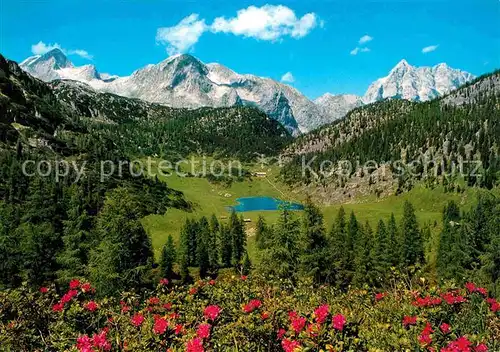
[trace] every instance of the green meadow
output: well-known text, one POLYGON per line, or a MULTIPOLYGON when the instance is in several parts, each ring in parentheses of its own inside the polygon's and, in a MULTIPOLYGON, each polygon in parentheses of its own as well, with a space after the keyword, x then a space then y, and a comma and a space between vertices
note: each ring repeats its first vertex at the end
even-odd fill
MULTIPOLYGON (((177 240, 181 228, 187 218, 199 218, 203 216, 209 217, 214 214, 223 221, 229 214, 227 207, 238 204, 236 199, 241 197, 262 196, 274 197, 289 201, 303 201, 306 195, 281 183, 276 179, 280 169, 276 166, 243 164, 243 168, 251 172, 266 172, 266 177, 248 177, 241 181, 234 180, 229 186, 210 182, 207 178, 190 176, 182 177, 174 173, 170 176, 158 176, 160 180, 166 182, 169 187, 183 192, 186 199, 194 205, 192 213, 171 208, 163 215, 151 215, 143 219, 143 224, 151 237, 156 257, 170 234, 177 240)), ((407 199, 414 205, 419 222, 423 226, 429 225, 432 234, 437 234, 441 227, 441 212, 446 203, 450 200, 455 200, 464 209, 469 208, 475 201, 478 190, 468 188, 464 193, 445 193, 442 187, 430 189, 418 184, 410 191, 397 196, 393 195, 379 200, 375 195, 360 199, 350 203, 321 206, 325 219, 326 225, 329 229, 342 205, 348 214, 353 211, 361 222, 369 222, 374 229, 379 219, 388 219, 393 212, 398 221, 402 215, 403 205, 407 199)), ((255 224, 259 215, 263 216, 268 223, 275 223, 279 216, 279 211, 257 211, 241 213, 244 218, 252 220, 247 223, 248 243, 249 253, 253 254, 253 242, 252 237, 255 224)), ((182 171, 187 173, 191 168, 183 166, 182 171)), ((208 158, 206 160, 208 165, 212 159, 208 158)), ((152 170, 156 170, 155 163, 152 170)))

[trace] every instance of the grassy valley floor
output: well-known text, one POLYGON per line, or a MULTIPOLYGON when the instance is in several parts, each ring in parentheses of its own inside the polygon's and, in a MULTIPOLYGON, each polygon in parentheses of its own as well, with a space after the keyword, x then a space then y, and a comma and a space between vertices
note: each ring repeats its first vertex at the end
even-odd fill
MULTIPOLYGON (((219 219, 223 219, 229 215, 227 207, 238 204, 236 199, 241 197, 264 196, 274 197, 289 201, 303 201, 307 195, 300 191, 293 189, 277 180, 279 173, 279 167, 275 166, 248 164, 243 164, 243 168, 251 172, 266 172, 266 177, 247 176, 241 181, 233 180, 230 185, 209 182, 208 178, 200 177, 182 177, 174 173, 170 176, 158 176, 160 180, 166 182, 169 187, 183 192, 187 200, 193 203, 193 212, 187 212, 171 208, 164 214, 158 215, 151 215, 143 219, 143 224, 151 237, 156 256, 158 257, 162 247, 170 234, 177 240, 182 226, 187 218, 199 218, 203 216, 209 217, 214 213, 219 219)), ((373 195, 344 204, 320 205, 325 217, 327 229, 329 229, 334 221, 340 207, 343 206, 347 213, 354 212, 359 220, 363 222, 368 221, 374 229, 379 219, 388 220, 392 212, 396 215, 396 220, 401 219, 404 201, 408 200, 414 205, 417 217, 421 226, 429 225, 433 237, 430 248, 438 248, 434 244, 441 227, 442 210, 448 201, 454 200, 464 209, 468 209, 476 200, 478 189, 472 188, 467 189, 462 193, 445 193, 443 187, 439 186, 432 189, 417 184, 411 191, 397 196, 393 195, 380 199, 373 195)), ((267 223, 275 223, 279 215, 279 211, 255 211, 240 213, 244 218, 252 220, 247 223, 248 243, 249 254, 253 257, 253 236, 255 224, 259 215, 263 216, 267 223)), ((431 264, 434 254, 432 250, 429 257, 431 264)), ((184 167, 182 171, 188 172, 188 168, 184 167)), ((207 158, 208 165, 212 159, 207 158)), ((153 162, 153 173, 156 170, 153 162)), ((201 157, 194 160, 201 161, 201 157)))

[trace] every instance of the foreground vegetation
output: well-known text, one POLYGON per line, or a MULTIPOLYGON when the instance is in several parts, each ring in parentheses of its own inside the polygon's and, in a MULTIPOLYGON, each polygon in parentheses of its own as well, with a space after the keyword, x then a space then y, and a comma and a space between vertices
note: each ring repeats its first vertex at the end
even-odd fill
POLYGON ((464 287, 428 285, 423 279, 407 286, 395 279, 395 284, 384 291, 356 290, 341 292, 331 286, 313 287, 305 283, 294 285, 286 281, 260 277, 237 277, 229 275, 215 279, 201 280, 189 286, 179 286, 163 278, 154 291, 141 292, 124 292, 114 297, 96 298, 94 288, 87 282, 74 280, 60 292, 51 285, 32 290, 26 287, 0 292, 0 343, 3 351, 78 351, 82 352, 107 351, 186 351, 190 352, 217 351, 420 351, 474 352, 497 351, 500 347, 499 337, 500 327, 500 303, 488 295, 486 290, 469 283, 464 287))

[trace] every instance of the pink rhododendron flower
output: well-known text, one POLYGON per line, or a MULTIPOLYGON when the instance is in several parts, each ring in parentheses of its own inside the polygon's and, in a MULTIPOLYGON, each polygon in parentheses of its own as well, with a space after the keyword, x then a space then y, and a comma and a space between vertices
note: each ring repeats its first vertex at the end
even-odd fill
POLYGON ((82 291, 86 293, 86 292, 90 292, 95 290, 91 287, 90 283, 86 282, 88 283, 83 283, 80 287, 82 291))
POLYGON ((204 313, 205 318, 215 321, 219 315, 221 311, 221 308, 216 305, 210 305, 205 308, 204 313))
POLYGON ((197 336, 200 338, 205 339, 209 337, 210 335, 211 325, 207 323, 203 323, 198 326, 197 332, 197 336))
POLYGON ((155 320, 154 324, 153 331, 155 334, 160 335, 164 333, 167 329, 168 325, 168 321, 165 319, 156 317, 155 320))
POLYGON ((474 349, 474 352, 488 352, 488 348, 484 343, 480 343, 482 344, 478 344, 474 349))
POLYGON ((167 286, 169 284, 169 280, 165 278, 163 278, 160 280, 160 284, 164 286, 167 286))
POLYGON ((324 304, 317 308, 314 312, 316 322, 320 324, 324 323, 328 316, 329 312, 329 306, 326 304, 324 304))
POLYGON ((450 328, 451 328, 449 324, 445 323, 442 323, 440 326, 440 330, 441 330, 443 334, 448 334, 450 332, 450 328))
POLYGON ((95 311, 98 307, 97 303, 93 301, 89 301, 89 302, 85 304, 84 308, 91 312, 95 311))
POLYGON ((39 292, 43 293, 47 293, 48 292, 48 288, 46 287, 40 287, 39 292))
POLYGON ((71 280, 69 284, 69 288, 73 290, 78 288, 79 286, 80 288, 80 281, 78 279, 75 279, 71 280))
POLYGON ((80 352, 93 352, 92 349, 92 341, 89 337, 88 335, 83 335, 77 338, 76 347, 80 352))
POLYGON ((375 301, 379 301, 383 299, 385 296, 386 298, 387 293, 379 293, 375 294, 375 301))
POLYGON ((332 319, 333 328, 339 331, 342 331, 346 323, 346 318, 341 314, 336 314, 332 319))
POLYGON ((413 325, 415 325, 417 321, 417 317, 415 316, 404 316, 403 321, 403 325, 406 327, 413 325))
POLYGON ((186 352, 204 352, 203 342, 202 339, 198 338, 195 338, 187 342, 186 347, 186 352))
POLYGON ((277 336, 278 340, 281 340, 286 333, 286 330, 282 328, 280 328, 277 333, 277 336))
POLYGON ((134 326, 138 327, 142 324, 145 319, 143 315, 139 313, 137 313, 131 318, 131 322, 134 326))
POLYGON ((283 341, 282 339, 282 346, 285 352, 293 352, 300 348, 300 342, 288 339, 284 339, 283 341))
POLYGON ((64 308, 64 304, 60 302, 55 304, 54 304, 52 308, 53 311, 56 312, 61 312, 64 308))
POLYGON ((291 320, 291 326, 295 333, 298 334, 303 330, 307 321, 305 317, 293 317, 291 320))

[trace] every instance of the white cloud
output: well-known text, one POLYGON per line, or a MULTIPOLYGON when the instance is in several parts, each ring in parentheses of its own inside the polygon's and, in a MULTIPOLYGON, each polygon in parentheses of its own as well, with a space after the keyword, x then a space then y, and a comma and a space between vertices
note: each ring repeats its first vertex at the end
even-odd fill
POLYGON ((40 42, 31 46, 31 50, 34 55, 42 55, 56 48, 61 49, 61 47, 58 43, 50 44, 45 44, 44 42, 40 41, 40 42))
POLYGON ((198 20, 199 16, 198 14, 191 14, 180 21, 176 26, 159 28, 157 32, 156 40, 160 43, 167 45, 167 52, 171 55, 189 51, 198 41, 201 35, 208 29, 204 19, 198 20))
POLYGON ((373 40, 373 37, 372 37, 368 35, 365 35, 359 39, 359 44, 364 44, 373 40))
POLYGON ((219 17, 215 19, 210 29, 215 33, 221 32, 264 40, 274 41, 282 37, 289 36, 295 38, 302 38, 318 25, 319 19, 315 13, 307 13, 299 19, 293 10, 283 5, 265 5, 261 7, 249 6, 248 8, 239 10, 236 17, 231 18, 219 17))
POLYGON ((281 81, 287 83, 292 83, 296 80, 291 72, 287 72, 281 77, 281 81))
POLYGON ((361 47, 363 48, 357 47, 351 51, 350 54, 353 55, 357 55, 358 53, 369 52, 370 52, 370 49, 366 47, 361 47))
POLYGON ((86 50, 78 49, 74 50, 71 50, 67 51, 67 54, 70 55, 77 55, 81 57, 86 59, 91 60, 93 59, 93 56, 89 54, 86 50))
POLYGON ((235 35, 269 41, 275 41, 287 36, 298 39, 307 35, 313 29, 317 26, 323 27, 324 21, 320 20, 315 13, 308 13, 298 18, 293 10, 283 5, 265 5, 261 7, 251 6, 244 9, 238 10, 236 16, 231 18, 221 17, 215 18, 211 25, 207 25, 205 19, 200 19, 198 14, 192 14, 182 20, 176 25, 172 27, 164 27, 157 30, 156 41, 167 46, 167 51, 170 55, 189 51, 198 41, 202 34, 208 31, 215 33, 230 33, 235 35))
POLYGON ((67 55, 76 55, 89 60, 92 60, 93 56, 89 54, 86 50, 78 49, 70 50, 64 49, 61 45, 57 43, 51 44, 46 44, 40 40, 38 43, 31 46, 31 50, 34 55, 42 55, 56 48, 60 50, 67 55))
POLYGON ((433 45, 425 47, 422 49, 422 53, 429 53, 435 51, 438 47, 438 45, 433 45))

